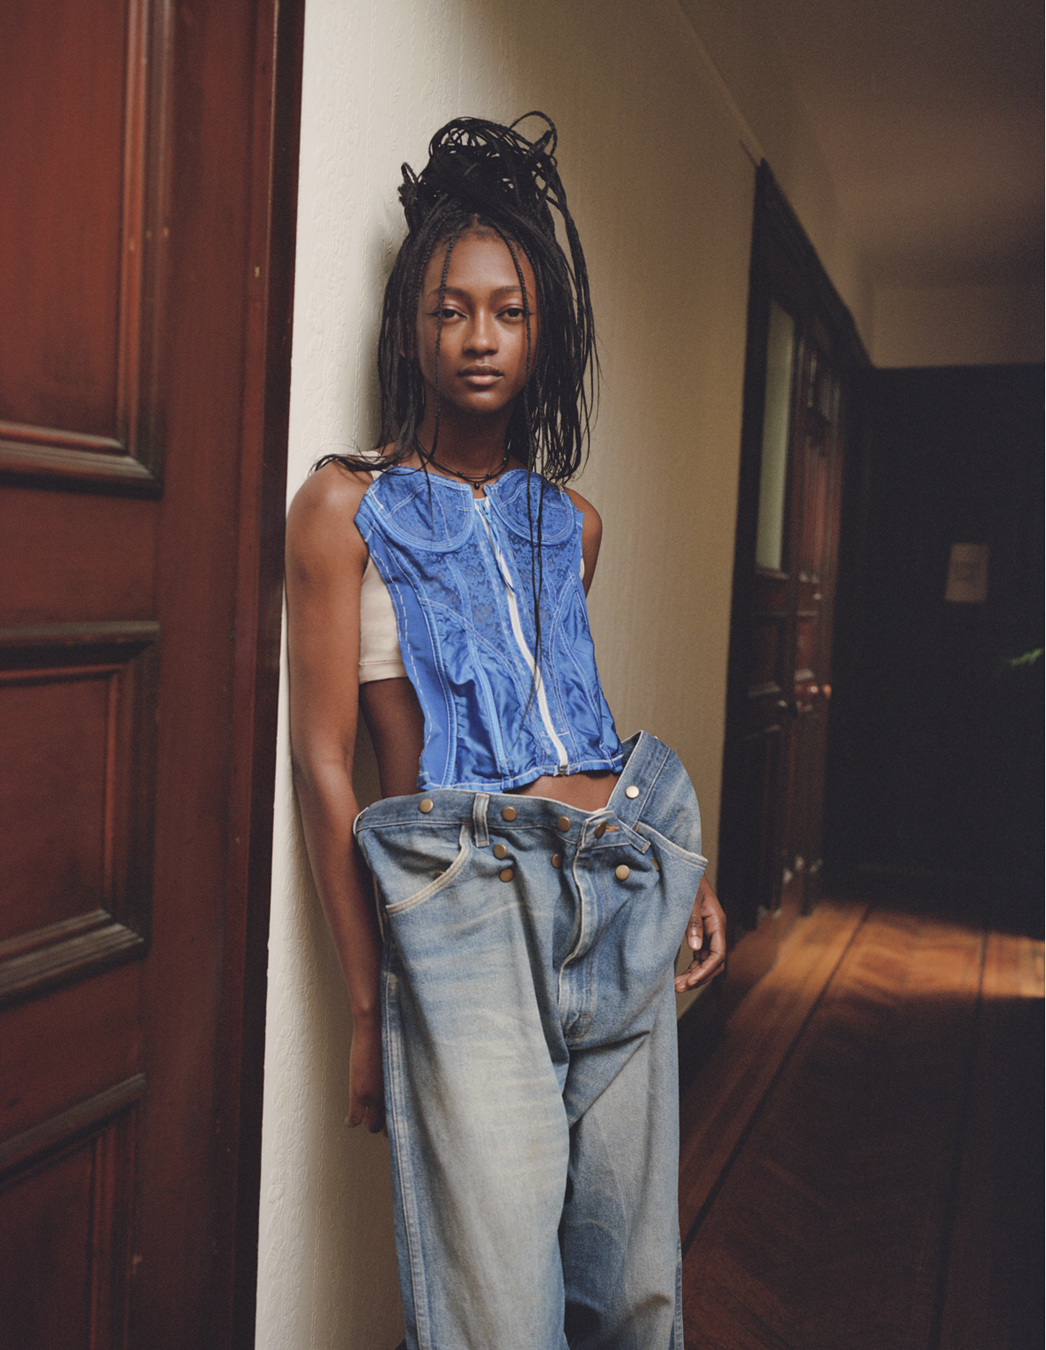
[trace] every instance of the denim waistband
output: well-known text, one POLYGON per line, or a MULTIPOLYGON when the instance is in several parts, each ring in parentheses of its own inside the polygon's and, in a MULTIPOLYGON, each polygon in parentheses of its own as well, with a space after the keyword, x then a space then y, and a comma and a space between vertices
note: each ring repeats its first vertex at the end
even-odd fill
MULTIPOLYGON (((623 767, 607 804, 593 811, 586 811, 551 798, 517 793, 485 793, 466 789, 450 788, 382 799, 360 812, 354 823, 354 831, 394 829, 398 826, 418 826, 420 816, 426 826, 473 825, 476 844, 486 845, 488 824, 511 818, 514 829, 564 829, 560 822, 565 816, 572 826, 581 826, 580 840, 598 847, 595 831, 601 818, 610 814, 630 828, 645 819, 663 817, 683 791, 692 802, 692 791, 685 769, 674 752, 654 735, 641 731, 622 744, 623 767)), ((693 852, 700 852, 699 823, 697 845, 693 852)))

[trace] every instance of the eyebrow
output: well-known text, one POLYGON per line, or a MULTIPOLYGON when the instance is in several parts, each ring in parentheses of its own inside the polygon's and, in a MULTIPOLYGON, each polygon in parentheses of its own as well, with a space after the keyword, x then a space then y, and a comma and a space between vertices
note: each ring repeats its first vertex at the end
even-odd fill
MULTIPOLYGON (((525 294, 533 303, 533 298, 529 292, 522 288, 517 284, 496 288, 490 293, 492 297, 499 298, 503 296, 518 294, 525 294)), ((447 286, 444 292, 446 296, 469 298, 470 293, 466 288, 447 286)), ((440 285, 435 285, 428 293, 430 297, 438 298, 440 293, 440 285)))

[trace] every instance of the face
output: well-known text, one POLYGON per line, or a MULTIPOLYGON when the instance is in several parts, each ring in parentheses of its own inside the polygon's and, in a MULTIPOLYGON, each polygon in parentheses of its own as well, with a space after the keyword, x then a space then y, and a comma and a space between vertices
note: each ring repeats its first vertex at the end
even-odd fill
POLYGON ((428 388, 435 390, 437 332, 439 336, 439 390, 442 409, 482 415, 505 413, 524 387, 529 373, 533 373, 537 351, 538 325, 535 278, 531 265, 520 247, 515 250, 525 285, 530 330, 516 266, 505 243, 495 232, 466 233, 457 240, 451 253, 442 308, 440 304, 440 281, 447 248, 441 245, 430 258, 424 275, 417 318, 417 350, 420 367, 428 388))

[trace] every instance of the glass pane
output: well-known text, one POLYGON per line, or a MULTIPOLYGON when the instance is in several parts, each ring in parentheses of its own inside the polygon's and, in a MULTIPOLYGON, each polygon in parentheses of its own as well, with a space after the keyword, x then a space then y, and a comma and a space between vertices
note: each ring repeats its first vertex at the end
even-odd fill
POLYGON ((795 346, 795 325, 791 316, 772 300, 769 328, 756 552, 756 565, 784 571, 784 531, 790 419, 790 408, 795 346))

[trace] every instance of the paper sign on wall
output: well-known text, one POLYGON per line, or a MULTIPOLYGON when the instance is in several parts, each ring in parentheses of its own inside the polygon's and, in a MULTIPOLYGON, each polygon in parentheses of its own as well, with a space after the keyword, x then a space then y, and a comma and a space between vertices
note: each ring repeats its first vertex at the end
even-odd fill
POLYGON ((945 597, 946 601, 961 603, 985 603, 987 596, 987 581, 989 548, 986 544, 952 544, 945 597))

